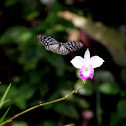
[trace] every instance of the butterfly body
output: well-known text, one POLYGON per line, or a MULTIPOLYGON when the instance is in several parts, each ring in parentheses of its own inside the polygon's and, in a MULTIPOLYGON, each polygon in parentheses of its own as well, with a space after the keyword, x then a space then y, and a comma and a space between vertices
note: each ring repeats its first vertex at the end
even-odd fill
POLYGON ((75 51, 83 47, 83 44, 81 42, 73 41, 69 41, 65 43, 59 42, 53 38, 51 38, 51 37, 47 35, 41 35, 43 34, 39 35, 38 34, 37 38, 40 43, 44 46, 46 50, 51 51, 58 54, 62 55, 66 55, 70 53, 71 52, 75 51))

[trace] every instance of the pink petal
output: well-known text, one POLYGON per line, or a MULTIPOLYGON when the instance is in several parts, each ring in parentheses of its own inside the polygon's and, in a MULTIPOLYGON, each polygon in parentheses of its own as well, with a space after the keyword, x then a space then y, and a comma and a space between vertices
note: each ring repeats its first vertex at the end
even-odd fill
POLYGON ((79 69, 80 68, 84 65, 84 59, 80 56, 76 56, 70 61, 73 65, 73 66, 79 69))
POLYGON ((99 67, 103 64, 104 60, 98 56, 94 56, 90 58, 90 64, 91 64, 93 68, 95 68, 99 67))

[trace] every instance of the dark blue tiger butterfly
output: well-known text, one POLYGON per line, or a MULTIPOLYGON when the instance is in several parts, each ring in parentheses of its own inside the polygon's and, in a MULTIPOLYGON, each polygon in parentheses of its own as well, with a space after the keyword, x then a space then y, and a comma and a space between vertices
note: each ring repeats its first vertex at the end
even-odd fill
POLYGON ((44 46, 46 50, 51 51, 58 54, 62 55, 66 55, 70 53, 71 52, 75 51, 83 47, 83 44, 81 42, 73 41, 69 41, 65 43, 59 42, 53 38, 49 37, 51 36, 45 35, 40 34, 40 35, 37 36, 38 41, 44 46))

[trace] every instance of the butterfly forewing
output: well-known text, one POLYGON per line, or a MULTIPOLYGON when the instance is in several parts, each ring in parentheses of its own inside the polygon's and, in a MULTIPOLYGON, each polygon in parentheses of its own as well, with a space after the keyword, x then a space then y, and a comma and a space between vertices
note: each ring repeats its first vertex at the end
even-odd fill
POLYGON ((53 38, 51 38, 51 37, 47 35, 41 35, 43 34, 39 35, 38 34, 37 38, 42 45, 45 46, 50 45, 54 43, 54 44, 57 43, 58 45, 59 42, 53 38))
POLYGON ((81 42, 73 41, 69 41, 65 43, 59 42, 53 38, 49 37, 51 36, 45 35, 38 35, 37 38, 41 44, 45 47, 46 50, 51 51, 58 54, 62 55, 66 55, 70 53, 71 52, 75 51, 83 47, 83 44, 81 42))

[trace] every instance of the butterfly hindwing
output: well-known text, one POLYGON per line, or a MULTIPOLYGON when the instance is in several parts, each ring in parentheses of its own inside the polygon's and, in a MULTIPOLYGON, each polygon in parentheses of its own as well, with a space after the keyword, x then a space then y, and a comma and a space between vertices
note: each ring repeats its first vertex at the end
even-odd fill
POLYGON ((71 52, 75 51, 83 47, 83 44, 81 42, 73 41, 69 41, 65 43, 63 43, 66 48, 71 52))

